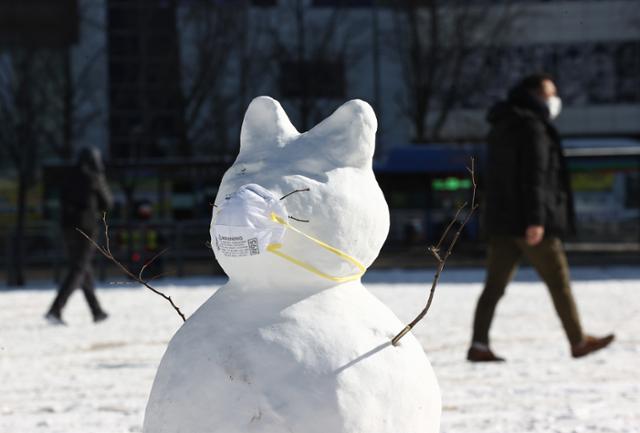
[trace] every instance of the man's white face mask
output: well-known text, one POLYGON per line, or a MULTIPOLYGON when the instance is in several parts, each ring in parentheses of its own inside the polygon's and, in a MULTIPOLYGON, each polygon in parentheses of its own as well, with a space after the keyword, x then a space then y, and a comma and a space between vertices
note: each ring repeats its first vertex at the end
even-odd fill
POLYGON ((552 120, 556 118, 557 118, 561 111, 562 107, 562 103, 561 99, 557 96, 552 96, 544 102, 546 103, 546 104, 549 110, 550 118, 552 120))

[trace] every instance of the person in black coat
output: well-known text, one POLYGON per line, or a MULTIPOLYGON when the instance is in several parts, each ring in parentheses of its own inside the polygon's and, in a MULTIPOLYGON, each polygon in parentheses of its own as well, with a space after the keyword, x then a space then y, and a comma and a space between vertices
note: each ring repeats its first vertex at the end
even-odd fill
POLYGON ((561 238, 575 231, 573 201, 569 175, 558 131, 551 121, 560 113, 561 103, 552 78, 546 74, 535 74, 524 79, 510 91, 507 100, 498 103, 489 110, 488 119, 491 126, 488 136, 488 154, 486 170, 486 191, 484 213, 484 223, 489 239, 486 282, 475 312, 472 342, 466 358, 470 361, 505 361, 493 353, 489 346, 489 330, 497 304, 523 256, 527 258, 548 287, 557 313, 560 318, 570 344, 572 356, 580 357, 607 346, 614 339, 613 335, 599 338, 583 334, 574 298, 571 291, 568 265, 561 238))
POLYGON ((58 290, 57 295, 45 317, 50 322, 56 324, 64 324, 62 317, 62 311, 68 299, 76 288, 81 287, 92 314, 94 322, 100 322, 108 317, 98 301, 95 292, 93 272, 91 263, 94 253, 94 247, 87 239, 78 232, 76 228, 81 230, 94 239, 98 232, 102 213, 112 206, 112 196, 106 181, 101 155, 97 148, 87 147, 80 151, 76 165, 68 172, 63 181, 61 193, 61 223, 65 248, 69 265, 69 269, 58 290))

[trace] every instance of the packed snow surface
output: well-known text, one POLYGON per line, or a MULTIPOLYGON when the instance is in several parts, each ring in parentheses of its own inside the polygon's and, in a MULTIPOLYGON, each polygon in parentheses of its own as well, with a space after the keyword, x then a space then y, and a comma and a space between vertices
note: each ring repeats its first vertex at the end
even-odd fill
MULTIPOLYGON (((472 365, 464 360, 470 334, 472 315, 485 273, 481 270, 446 270, 430 312, 413 332, 426 352, 439 379, 443 403, 441 426, 442 433, 518 432, 605 433, 640 432, 640 281, 640 268, 575 268, 573 286, 585 330, 598 334, 615 331, 617 338, 610 348, 580 360, 573 360, 546 290, 530 269, 522 269, 498 308, 492 333, 495 352, 508 358, 506 364, 472 365)), ((54 296, 52 283, 32 284, 25 290, 0 290, 0 433, 113 433, 141 431, 145 406, 158 364, 168 342, 183 322, 164 300, 135 285, 118 283, 101 285, 98 292, 111 317, 105 322, 94 326, 80 292, 73 295, 65 312, 68 327, 57 327, 46 324, 42 317, 54 296)), ((423 306, 433 272, 371 271, 364 278, 365 285, 404 322, 410 320, 423 306)), ((170 294, 189 316, 225 282, 220 279, 190 280, 158 281, 158 287, 170 294)))

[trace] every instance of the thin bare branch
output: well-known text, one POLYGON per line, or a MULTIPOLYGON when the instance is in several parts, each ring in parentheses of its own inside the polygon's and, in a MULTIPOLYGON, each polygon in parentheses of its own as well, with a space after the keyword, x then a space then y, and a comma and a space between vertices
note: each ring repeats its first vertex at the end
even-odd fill
POLYGON ((434 246, 430 246, 428 249, 428 251, 432 253, 432 254, 439 263, 442 260, 439 254, 439 250, 435 247, 434 246))
POLYGON ((304 189, 297 189, 281 197, 280 200, 282 200, 288 197, 293 194, 300 192, 306 192, 310 191, 310 188, 306 188, 304 189))
MULTIPOLYGON (((397 346, 401 338, 411 331, 416 324, 425 317, 431 306, 437 285, 448 258, 451 254, 464 228, 475 212, 478 206, 475 201, 476 197, 476 191, 477 185, 475 179, 475 163, 474 158, 471 158, 471 168, 468 168, 472 181, 473 188, 472 195, 472 201, 471 206, 464 220, 460 223, 454 236, 448 246, 444 256, 440 256, 438 251, 439 247, 433 247, 429 249, 438 261, 437 269, 433 279, 428 299, 426 305, 422 311, 391 340, 393 346, 397 346)), ((455 223, 460 213, 467 205, 465 202, 458 210, 440 240, 439 246, 451 228, 455 223)))
POLYGON ((165 272, 155 275, 154 276, 147 280, 146 279, 147 283, 162 277, 174 275, 174 272, 165 272))
POLYGON ((450 222, 443 233, 436 246, 435 247, 431 247, 431 249, 437 251, 435 252, 439 252, 442 244, 451 229, 455 223, 458 219, 459 215, 462 211, 467 206, 467 202, 464 203, 459 207, 455 215, 450 222))
POLYGON ((145 265, 138 276, 132 273, 128 268, 115 258, 111 252, 109 244, 109 239, 108 226, 106 222, 106 212, 103 216, 103 222, 105 229, 106 247, 101 246, 92 238, 83 231, 76 227, 76 230, 95 246, 98 251, 104 256, 113 262, 117 267, 121 269, 123 273, 144 286, 149 290, 167 300, 183 321, 186 321, 186 317, 174 303, 171 297, 166 295, 148 284, 152 280, 159 277, 156 276, 149 280, 142 280, 142 274, 146 266, 167 250, 165 250, 158 254, 149 262, 145 265))
POLYGON ((309 223, 310 222, 309 220, 299 219, 295 217, 291 216, 288 216, 288 218, 293 220, 296 221, 305 223, 309 223))
POLYGON ((468 172, 469 171, 472 182, 473 187, 472 200, 472 209, 478 208, 477 207, 476 201, 476 197, 477 185, 475 175, 475 158, 471 157, 471 167, 467 167, 468 172))
POLYGON ((151 265, 153 262, 167 251, 168 251, 168 248, 166 248, 161 251, 155 255, 148 261, 144 264, 140 270, 139 275, 139 279, 143 280, 143 274, 147 267, 151 265))

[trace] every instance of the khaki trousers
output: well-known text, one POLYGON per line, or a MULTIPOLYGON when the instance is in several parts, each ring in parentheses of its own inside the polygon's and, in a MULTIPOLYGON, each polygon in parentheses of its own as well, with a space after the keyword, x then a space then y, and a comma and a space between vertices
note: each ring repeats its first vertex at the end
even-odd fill
POLYGON ((489 345, 489 331, 497 304, 503 295, 519 264, 523 255, 535 269, 548 288, 555 308, 570 343, 575 344, 582 340, 583 335, 575 302, 571 291, 568 262, 561 241, 555 237, 546 237, 536 246, 528 246, 523 238, 503 236, 490 237, 489 243, 486 280, 484 289, 478 300, 475 315, 473 329, 473 341, 489 345))

